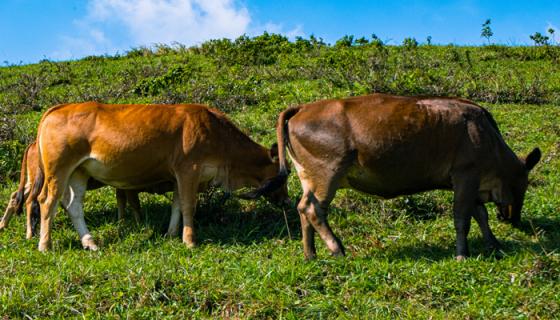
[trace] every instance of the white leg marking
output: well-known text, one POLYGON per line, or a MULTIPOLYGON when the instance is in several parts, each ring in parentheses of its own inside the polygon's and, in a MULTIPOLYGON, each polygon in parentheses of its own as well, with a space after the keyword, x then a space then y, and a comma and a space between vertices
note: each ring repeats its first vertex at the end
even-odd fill
POLYGON ((96 250, 98 249, 89 231, 85 222, 83 208, 83 200, 87 186, 87 177, 77 173, 75 173, 71 176, 68 187, 62 199, 69 201, 63 206, 65 206, 70 216, 74 226, 80 237, 82 244, 85 249, 96 250))
POLYGON ((178 193, 176 189, 176 187, 173 193, 172 212, 168 229, 167 236, 172 237, 173 237, 177 236, 179 229, 179 225, 181 217, 180 203, 178 193))

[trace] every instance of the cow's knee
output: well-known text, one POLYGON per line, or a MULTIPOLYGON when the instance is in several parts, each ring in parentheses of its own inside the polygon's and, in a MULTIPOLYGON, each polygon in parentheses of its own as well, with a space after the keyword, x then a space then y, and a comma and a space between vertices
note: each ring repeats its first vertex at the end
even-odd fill
MULTIPOLYGON (((333 233, 327 221, 326 209, 327 207, 326 203, 321 203, 311 194, 305 194, 298 205, 298 210, 314 228, 325 243, 333 256, 343 256, 345 253, 342 243, 333 233)), ((306 253, 312 254, 311 250, 306 253)))
POLYGON ((297 209, 299 213, 304 215, 312 225, 314 225, 321 220, 321 214, 317 211, 321 210, 316 201, 312 196, 308 195, 304 195, 298 204, 297 209))

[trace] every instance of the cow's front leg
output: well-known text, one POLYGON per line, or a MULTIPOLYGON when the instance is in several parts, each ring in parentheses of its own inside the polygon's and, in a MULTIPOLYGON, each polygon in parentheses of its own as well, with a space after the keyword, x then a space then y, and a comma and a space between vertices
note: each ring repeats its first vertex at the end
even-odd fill
POLYGON ((470 215, 467 214, 464 209, 458 208, 454 208, 454 223, 456 234, 456 259, 459 261, 466 259, 469 255, 468 243, 467 239, 470 228, 470 215))
POLYGON ((177 189, 175 188, 174 193, 173 191, 172 210, 170 220, 168 228, 167 235, 169 237, 174 237, 178 235, 180 224, 181 214, 180 201, 177 189))
POLYGON ((116 195, 117 207, 118 211, 117 216, 118 221, 123 221, 124 217, 126 213, 126 204, 127 200, 126 191, 122 189, 116 189, 116 195))
POLYGON ((183 219, 183 232, 182 239, 186 246, 191 248, 196 246, 194 226, 194 218, 197 196, 196 198, 198 182, 198 177, 197 172, 190 172, 190 174, 186 174, 180 175, 180 177, 177 181, 177 185, 181 211, 183 219))
POLYGON ((488 213, 486 208, 483 204, 479 204, 474 214, 474 217, 478 224, 480 228, 487 248, 492 251, 496 251, 500 249, 500 243, 493 234, 489 226, 488 219, 488 213))
POLYGON ((456 260, 463 260, 469 256, 469 252, 467 239, 471 224, 471 217, 476 211, 479 182, 476 174, 467 172, 464 172, 459 175, 453 176, 454 192, 453 214, 454 218, 454 223, 456 234, 456 260))
POLYGON ((130 206, 132 210, 136 224, 140 224, 141 220, 141 209, 139 197, 139 192, 135 190, 127 190, 126 193, 126 200, 127 202, 130 206))

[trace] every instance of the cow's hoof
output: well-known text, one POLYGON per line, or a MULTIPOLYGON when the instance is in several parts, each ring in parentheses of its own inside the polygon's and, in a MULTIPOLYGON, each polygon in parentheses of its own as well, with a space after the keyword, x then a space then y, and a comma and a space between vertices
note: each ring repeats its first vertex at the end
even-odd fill
POLYGON ((177 237, 178 233, 178 231, 176 230, 168 230, 167 233, 165 233, 164 237, 168 238, 172 238, 177 237))
POLYGON ((82 240, 82 244, 83 248, 87 250, 96 251, 98 250, 98 246, 95 243, 91 235, 85 235, 82 240))
POLYGON ((191 249, 196 247, 196 242, 192 241, 187 242, 187 241, 182 242, 184 243, 187 248, 191 249))
POLYGON ((495 254, 499 254, 501 251, 501 245, 498 243, 494 243, 489 245, 486 247, 487 252, 489 252, 495 254))
POLYGON ((304 254, 306 262, 307 261, 311 261, 316 259, 316 253, 311 253, 313 254, 304 254))
POLYGON ((468 258, 464 255, 458 255, 457 257, 456 255, 456 260, 459 261, 464 261, 468 258))
POLYGON ((42 252, 46 252, 50 249, 51 245, 50 242, 41 243, 40 241, 38 248, 39 251, 42 252))
POLYGON ((98 251, 98 246, 94 243, 91 244, 83 245, 83 248, 86 250, 94 251, 98 251))
POLYGON ((337 258, 344 257, 345 255, 345 254, 344 250, 340 250, 338 251, 332 252, 332 256, 337 258))
POLYGON ((501 250, 497 248, 493 248, 488 252, 489 256, 490 256, 497 260, 504 258, 504 252, 501 250))

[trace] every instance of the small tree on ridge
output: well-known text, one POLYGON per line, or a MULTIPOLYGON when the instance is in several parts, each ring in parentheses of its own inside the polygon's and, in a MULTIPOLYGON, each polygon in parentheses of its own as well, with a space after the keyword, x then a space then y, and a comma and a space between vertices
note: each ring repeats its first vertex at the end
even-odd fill
POLYGON ((481 37, 487 38, 488 45, 490 42, 489 38, 490 39, 493 35, 493 32, 490 26, 491 22, 491 19, 487 19, 483 25, 482 24, 481 37))

